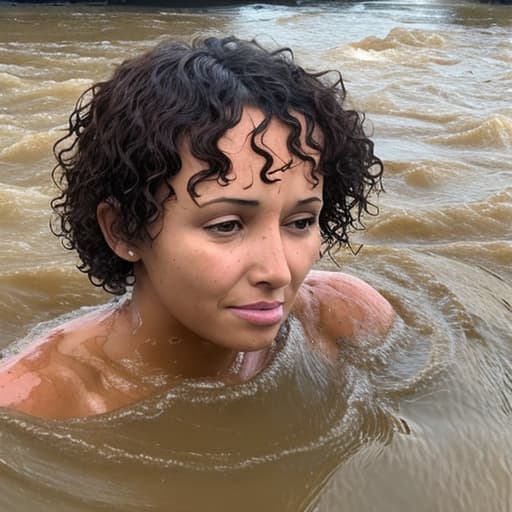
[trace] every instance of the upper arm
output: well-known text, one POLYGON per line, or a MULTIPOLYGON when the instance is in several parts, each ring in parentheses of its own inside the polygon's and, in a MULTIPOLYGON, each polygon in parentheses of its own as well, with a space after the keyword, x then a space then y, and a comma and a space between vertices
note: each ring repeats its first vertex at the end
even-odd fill
POLYGON ((298 316, 302 317, 305 330, 312 336, 317 336, 332 346, 339 338, 351 338, 356 340, 371 339, 376 341, 382 339, 390 328, 396 315, 389 302, 376 290, 360 279, 340 272, 333 272, 313 271, 308 276, 303 285, 298 308, 300 311, 298 316))
POLYGON ((47 369, 31 368, 21 360, 11 364, 0 372, 0 407, 5 407, 33 415, 38 416, 51 417, 56 403, 56 390, 53 384, 53 378, 49 377, 47 369))
POLYGON ((9 362, 0 368, 0 407, 4 407, 39 417, 54 418, 66 418, 104 412, 104 404, 98 397, 96 393, 92 393, 86 388, 87 377, 88 370, 70 358, 59 354, 49 343, 46 347, 36 347, 31 351, 9 362))
POLYGON ((21 362, 16 362, 5 367, 0 373, 0 407, 10 407, 14 408, 28 399, 33 391, 41 384, 41 377, 35 372, 31 371, 21 362))

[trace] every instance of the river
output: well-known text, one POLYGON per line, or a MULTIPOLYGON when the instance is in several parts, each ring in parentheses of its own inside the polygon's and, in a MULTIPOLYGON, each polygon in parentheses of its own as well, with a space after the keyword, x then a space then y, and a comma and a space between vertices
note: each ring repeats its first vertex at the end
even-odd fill
MULTIPOLYGON (((341 70, 352 106, 367 113, 367 129, 373 133, 377 153, 385 162, 385 192, 379 196, 379 216, 367 218, 367 230, 353 234, 360 253, 341 252, 334 257, 342 270, 360 276, 379 289, 394 306, 400 316, 384 347, 344 347, 341 361, 334 370, 300 352, 300 329, 292 324, 291 343, 280 356, 288 371, 281 375, 273 369, 247 385, 228 389, 201 382, 184 384, 163 397, 99 418, 61 422, 37 420, 6 411, 0 413, 0 510, 12 512, 186 511, 444 512, 509 512, 512 502, 512 8, 452 0, 373 1, 359 2, 302 2, 301 6, 255 5, 195 10, 90 6, 0 6, 0 340, 6 351, 29 341, 28 333, 61 315, 76 315, 109 299, 76 270, 74 260, 49 233, 52 149, 80 92, 111 73, 116 64, 170 37, 188 40, 195 35, 234 34, 244 38, 257 37, 264 45, 291 46, 304 67, 341 70), (296 389, 308 378, 318 390, 305 399, 296 389), (306 358, 306 371, 297 365, 306 358)), ((318 267, 337 270, 335 263, 327 258, 318 267)))

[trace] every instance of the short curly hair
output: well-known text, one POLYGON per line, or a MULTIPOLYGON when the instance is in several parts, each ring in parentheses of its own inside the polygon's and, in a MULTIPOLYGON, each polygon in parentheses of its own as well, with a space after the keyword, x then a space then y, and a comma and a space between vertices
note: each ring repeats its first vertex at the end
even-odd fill
POLYGON ((256 143, 256 136, 264 132, 273 117, 289 127, 287 143, 290 154, 312 164, 314 177, 320 174, 324 178, 323 205, 319 220, 324 252, 342 245, 350 245, 348 235, 350 230, 363 228, 362 213, 376 214, 377 208, 369 201, 369 193, 382 190, 383 166, 363 128, 364 116, 357 112, 343 108, 346 94, 341 75, 334 71, 308 72, 295 63, 292 51, 288 48, 268 51, 255 41, 244 41, 234 37, 217 38, 209 37, 191 43, 169 42, 133 59, 123 62, 115 71, 111 79, 95 84, 81 95, 70 117, 66 134, 55 143, 54 153, 58 163, 51 174, 61 193, 50 204, 57 215, 52 224, 52 231, 60 237, 64 246, 77 251, 81 262, 78 268, 87 274, 92 283, 112 293, 121 294, 134 282, 133 264, 117 256, 105 241, 96 216, 97 206, 105 201, 115 205, 120 214, 119 230, 124 240, 143 240, 149 237, 148 227, 159 219, 164 203, 173 193, 170 181, 181 169, 180 147, 184 137, 188 139, 191 154, 209 166, 193 176, 188 185, 190 195, 196 198, 195 187, 202 180, 214 178, 221 184, 227 184, 231 161, 218 148, 218 142, 225 132, 239 123, 244 106, 257 107, 264 115, 264 120, 252 131, 251 148, 265 160, 259 177, 267 183, 274 181, 268 172, 273 163, 272 156, 256 143), (321 153, 318 165, 301 147, 301 135, 309 146, 321 153), (321 142, 314 138, 315 127, 322 133, 321 142), (303 133, 297 113, 305 120, 303 133), (168 191, 162 199, 162 187, 168 191))

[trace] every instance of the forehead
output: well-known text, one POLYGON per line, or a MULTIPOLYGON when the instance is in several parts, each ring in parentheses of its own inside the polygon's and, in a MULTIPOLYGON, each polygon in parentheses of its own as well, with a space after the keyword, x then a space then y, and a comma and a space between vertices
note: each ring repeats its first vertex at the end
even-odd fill
MULTIPOLYGON (((240 121, 236 126, 226 131, 224 135, 219 141, 218 148, 231 158, 235 158, 242 151, 252 151, 251 145, 246 143, 251 137, 252 133, 264 120, 264 114, 259 109, 252 107, 245 107, 242 114, 240 121)), ((291 156, 288 150, 287 143, 290 132, 290 128, 276 118, 272 118, 269 124, 265 130, 255 136, 255 143, 262 148, 268 151, 274 158, 290 160, 291 156)), ((308 146, 306 142, 306 122, 303 115, 299 113, 291 113, 301 125, 300 140, 301 150, 308 155, 312 156, 317 162, 320 155, 316 150, 308 146)), ((312 136, 318 141, 322 140, 320 131, 316 126, 312 136)))
MULTIPOLYGON (((265 130, 253 136, 254 131, 262 122, 265 116, 259 109, 252 107, 245 107, 240 120, 236 126, 227 130, 218 142, 218 149, 228 157, 232 165, 228 176, 231 185, 244 188, 250 187, 256 180, 261 181, 260 173, 267 160, 258 152, 263 151, 272 158, 272 164, 267 174, 271 180, 276 178, 285 179, 288 171, 302 171, 305 180, 311 183, 312 162, 305 161, 289 151, 288 146, 288 139, 290 132, 290 128, 276 118, 272 118, 265 130)), ((190 148, 191 142, 185 140, 181 151, 182 167, 179 173, 171 180, 171 184, 178 194, 176 187, 180 188, 191 179, 194 175, 208 167, 208 164, 199 160, 192 155, 190 148)), ((313 159, 316 168, 320 158, 320 153, 306 143, 306 122, 303 116, 297 112, 293 114, 302 127, 299 139, 301 150, 304 154, 313 159)), ((201 194, 205 188, 210 189, 213 184, 218 182, 215 179, 197 183, 197 192, 201 194)), ((318 143, 322 144, 322 135, 319 129, 315 127, 313 137, 318 143)))

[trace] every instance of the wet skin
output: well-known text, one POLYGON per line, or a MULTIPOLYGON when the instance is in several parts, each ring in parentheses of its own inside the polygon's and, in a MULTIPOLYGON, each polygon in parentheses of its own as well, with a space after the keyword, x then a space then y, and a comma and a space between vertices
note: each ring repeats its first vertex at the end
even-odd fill
MULTIPOLYGON (((290 155, 286 146, 287 128, 274 120, 257 143, 272 154, 278 182, 266 185, 258 176, 265 160, 251 150, 249 135, 263 117, 258 110, 247 108, 239 124, 227 132, 219 142, 219 147, 233 162, 229 185, 223 187, 216 181, 201 182, 197 187, 198 197, 194 202, 187 190, 188 179, 206 166, 191 155, 184 142, 182 153, 182 170, 171 182, 175 195, 166 202, 162 217, 152 228, 153 242, 129 243, 118 237, 115 228, 117 218, 115 209, 105 203, 98 207, 98 219, 106 240, 117 255, 134 263, 136 281, 131 299, 119 307, 100 311, 62 326, 0 368, 0 405, 43 417, 61 418, 94 415, 113 410, 163 390, 185 378, 219 378, 233 383, 249 379, 263 369, 270 358, 276 334, 290 313, 297 317, 316 348, 335 358, 339 337, 382 337, 392 322, 394 313, 390 305, 379 293, 363 282, 341 273, 311 272, 320 250, 318 218, 322 205, 322 180, 311 180, 311 164, 290 155), (285 172, 278 170, 291 162, 285 172)), ((318 160, 318 154, 303 141, 303 150, 318 160)))

